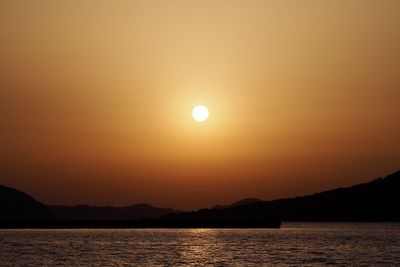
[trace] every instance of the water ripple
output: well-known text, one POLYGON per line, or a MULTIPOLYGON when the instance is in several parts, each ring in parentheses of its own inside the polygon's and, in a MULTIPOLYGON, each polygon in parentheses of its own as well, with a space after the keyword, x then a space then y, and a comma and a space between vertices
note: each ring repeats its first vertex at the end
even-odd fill
POLYGON ((384 265, 391 266, 400 264, 400 224, 327 223, 285 223, 282 229, 123 229, 39 230, 0 230, 0 261, 2 266, 130 266, 134 265, 147 266, 205 266, 250 266, 271 265, 304 266, 327 265, 384 265))

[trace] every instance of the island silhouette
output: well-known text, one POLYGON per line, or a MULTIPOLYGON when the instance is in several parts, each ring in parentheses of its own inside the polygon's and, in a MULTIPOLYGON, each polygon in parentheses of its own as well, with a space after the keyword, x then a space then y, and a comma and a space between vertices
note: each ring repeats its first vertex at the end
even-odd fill
POLYGON ((211 208, 188 212, 183 212, 169 208, 162 208, 154 207, 148 204, 140 204, 124 207, 104 207, 84 205, 74 206, 65 206, 45 205, 26 194, 10 187, 0 186, 0 228, 135 228, 139 227, 196 228, 220 227, 239 228, 257 227, 274 228, 280 227, 281 221, 387 221, 400 222, 400 210, 398 206, 400 199, 400 170, 384 178, 379 178, 366 183, 355 185, 350 187, 340 188, 304 196, 270 201, 264 201, 253 198, 247 198, 229 205, 217 205, 211 208))

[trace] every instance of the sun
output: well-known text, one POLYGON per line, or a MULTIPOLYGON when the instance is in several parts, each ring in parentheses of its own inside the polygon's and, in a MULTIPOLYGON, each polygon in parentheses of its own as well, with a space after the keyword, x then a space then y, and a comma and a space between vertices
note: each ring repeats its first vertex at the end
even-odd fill
POLYGON ((192 115, 195 120, 199 122, 203 122, 207 120, 209 116, 209 111, 207 107, 203 105, 198 105, 194 107, 192 111, 192 115))

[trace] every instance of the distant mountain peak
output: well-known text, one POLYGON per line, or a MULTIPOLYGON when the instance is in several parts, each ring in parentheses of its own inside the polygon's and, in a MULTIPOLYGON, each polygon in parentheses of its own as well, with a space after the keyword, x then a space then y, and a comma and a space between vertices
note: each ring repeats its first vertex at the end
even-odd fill
POLYGON ((146 203, 140 203, 127 206, 118 207, 104 206, 94 206, 86 205, 70 206, 52 205, 48 205, 48 207, 59 219, 82 220, 134 220, 148 218, 155 218, 163 216, 168 214, 180 212, 173 209, 167 208, 158 208, 146 203))
POLYGON ((12 188, 6 186, 0 185, 0 220, 40 220, 53 219, 54 217, 50 211, 46 208, 47 207, 30 196, 22 192, 12 188))
POLYGON ((304 196, 270 201, 256 201, 252 203, 245 199, 227 206, 216 206, 211 209, 202 209, 195 212, 191 212, 169 215, 164 219, 177 221, 200 220, 219 220, 223 218, 240 220, 245 219, 278 218, 284 221, 395 221, 400 222, 400 209, 397 207, 400 202, 400 172, 398 171, 383 178, 379 178, 365 183, 354 185, 350 187, 339 188, 304 196))
POLYGON ((400 170, 388 176, 348 187, 339 188, 309 195, 271 201, 262 201, 256 198, 246 198, 226 206, 215 206, 211 209, 202 209, 196 212, 187 212, 183 213, 172 209, 154 207, 149 204, 143 203, 122 207, 109 207, 82 205, 72 207, 68 206, 46 206, 26 194, 15 189, 0 185, 0 220, 40 220, 53 219, 52 211, 60 219, 83 220, 134 220, 148 218, 159 218, 163 220, 188 221, 203 220, 221 220, 225 219, 234 220, 272 218, 276 217, 283 220, 322 221, 400 221, 400 210, 397 205, 400 201, 400 170))
POLYGON ((251 204, 257 202, 261 202, 262 200, 255 198, 245 198, 238 201, 228 205, 216 205, 211 208, 212 209, 222 209, 229 208, 233 207, 246 205, 251 204))

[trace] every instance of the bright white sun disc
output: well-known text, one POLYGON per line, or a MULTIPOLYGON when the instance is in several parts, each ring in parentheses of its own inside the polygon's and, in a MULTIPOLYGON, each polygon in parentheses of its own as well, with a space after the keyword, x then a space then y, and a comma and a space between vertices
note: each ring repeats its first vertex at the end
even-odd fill
POLYGON ((194 107, 192 111, 192 115, 195 120, 199 122, 202 122, 208 119, 209 116, 209 112, 207 107, 203 105, 199 105, 195 107, 194 107))

